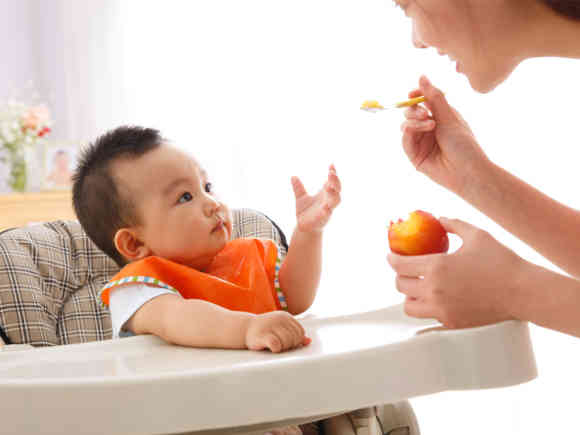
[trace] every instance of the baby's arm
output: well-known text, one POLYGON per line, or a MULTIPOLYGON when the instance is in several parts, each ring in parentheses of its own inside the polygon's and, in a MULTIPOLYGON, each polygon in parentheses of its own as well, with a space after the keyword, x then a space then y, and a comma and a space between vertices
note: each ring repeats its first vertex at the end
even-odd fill
POLYGON ((309 196, 298 178, 293 177, 292 182, 296 200, 297 226, 293 234, 287 255, 279 274, 280 286, 286 297, 289 312, 293 314, 299 314, 307 310, 314 300, 320 279, 322 258, 322 237, 323 229, 329 220, 333 210, 340 202, 341 184, 333 165, 329 169, 328 179, 324 186, 316 196, 309 196))
POLYGON ((299 314, 307 310, 313 303, 319 283, 321 273, 322 253, 322 233, 309 233, 303 232, 296 228, 291 239, 287 255, 281 267, 279 275, 280 286, 286 298, 288 306, 288 311, 292 314, 299 314))
POLYGON ((267 348, 273 352, 280 352, 304 345, 310 342, 299 322, 286 312, 279 311, 256 315, 244 312, 232 311, 206 301, 194 299, 185 299, 175 294, 165 294, 154 298, 143 304, 127 322, 125 328, 136 334, 151 334, 156 335, 171 343, 191 347, 262 350, 267 348))

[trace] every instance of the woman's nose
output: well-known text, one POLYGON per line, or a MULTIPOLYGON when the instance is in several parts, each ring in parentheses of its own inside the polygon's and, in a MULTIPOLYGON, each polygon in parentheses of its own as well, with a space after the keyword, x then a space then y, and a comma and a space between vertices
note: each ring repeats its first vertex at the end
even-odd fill
POLYGON ((413 45, 417 48, 427 48, 428 46, 423 43, 419 36, 414 23, 413 22, 412 31, 412 37, 413 45))

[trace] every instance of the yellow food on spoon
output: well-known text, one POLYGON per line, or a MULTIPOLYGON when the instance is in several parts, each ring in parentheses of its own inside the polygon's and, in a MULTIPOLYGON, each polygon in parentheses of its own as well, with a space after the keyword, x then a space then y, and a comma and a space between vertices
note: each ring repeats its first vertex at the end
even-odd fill
POLYGON ((384 109, 384 108, 378 101, 374 100, 367 100, 362 103, 361 109, 384 109))

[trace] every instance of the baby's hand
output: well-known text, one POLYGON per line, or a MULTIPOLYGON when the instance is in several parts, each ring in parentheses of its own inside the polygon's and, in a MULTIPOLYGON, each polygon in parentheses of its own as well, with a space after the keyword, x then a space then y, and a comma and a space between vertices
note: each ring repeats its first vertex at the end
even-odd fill
POLYGON ((286 312, 282 311, 275 311, 254 316, 250 321, 246 333, 246 345, 249 350, 261 350, 268 349, 273 352, 277 353, 306 345, 310 343, 311 339, 305 336, 305 332, 302 326, 293 316, 286 312))
POLYGON ((333 211, 340 202, 341 184, 333 164, 329 169, 328 180, 316 196, 309 196, 298 177, 292 177, 292 183, 294 192, 296 199, 296 205, 297 225, 299 230, 305 232, 320 232, 328 222, 333 211))

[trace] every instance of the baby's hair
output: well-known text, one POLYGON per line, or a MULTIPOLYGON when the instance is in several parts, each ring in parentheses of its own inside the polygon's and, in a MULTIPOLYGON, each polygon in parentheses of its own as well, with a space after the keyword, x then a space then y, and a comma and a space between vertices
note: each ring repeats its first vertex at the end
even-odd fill
POLYGON ((545 4, 551 8, 558 13, 566 17, 577 20, 580 20, 580 0, 540 0, 545 4))
POLYGON ((122 158, 137 158, 158 147, 165 141, 157 130, 135 126, 122 126, 103 134, 81 151, 79 161, 73 176, 73 204, 76 215, 81 225, 91 240, 120 266, 124 266, 127 262, 115 247, 113 239, 117 231, 121 228, 135 225, 140 222, 135 203, 117 186, 116 181, 111 172, 111 163, 122 158))

